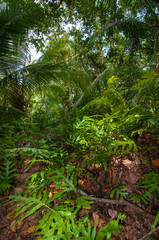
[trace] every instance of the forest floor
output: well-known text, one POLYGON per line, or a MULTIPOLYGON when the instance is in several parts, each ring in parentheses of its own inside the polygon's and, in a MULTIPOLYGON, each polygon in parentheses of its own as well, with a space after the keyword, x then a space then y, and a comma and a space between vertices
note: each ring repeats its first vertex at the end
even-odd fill
MULTIPOLYGON (((102 164, 97 164, 87 165, 83 173, 78 177, 78 189, 83 190, 78 193, 93 195, 94 201, 90 210, 80 210, 78 218, 82 217, 88 213, 92 226, 93 226, 95 218, 97 221, 97 227, 99 229, 118 216, 119 213, 125 214, 126 218, 122 222, 123 228, 122 228, 120 237, 115 235, 112 236, 113 239, 132 240, 140 239, 150 232, 155 216, 159 210, 158 202, 152 198, 148 204, 141 202, 138 203, 134 200, 124 199, 110 198, 110 194, 113 189, 120 186, 127 186, 127 192, 142 194, 144 189, 138 189, 138 183, 144 175, 150 172, 159 173, 159 140, 156 139, 154 134, 150 132, 145 132, 142 137, 137 139, 138 153, 131 153, 123 155, 113 155, 105 171, 102 164)), ((38 239, 37 235, 33 235, 35 230, 34 228, 38 223, 39 215, 31 216, 15 225, 14 226, 15 220, 12 220, 12 216, 7 216, 12 210, 11 205, 0 205, 0 240, 31 240, 38 239)), ((19 193, 23 188, 24 181, 34 173, 40 171, 42 166, 38 163, 35 163, 30 169, 26 171, 24 166, 17 166, 17 172, 18 174, 15 178, 13 187, 5 192, 4 196, 0 197, 1 203, 6 196, 19 193)), ((159 230, 154 232, 151 236, 154 239, 159 239, 159 230)), ((49 187, 56 191, 56 184, 52 183, 49 187)), ((78 163, 78 164, 80 168, 80 163, 78 163)), ((145 239, 149 239, 147 236, 145 239)))

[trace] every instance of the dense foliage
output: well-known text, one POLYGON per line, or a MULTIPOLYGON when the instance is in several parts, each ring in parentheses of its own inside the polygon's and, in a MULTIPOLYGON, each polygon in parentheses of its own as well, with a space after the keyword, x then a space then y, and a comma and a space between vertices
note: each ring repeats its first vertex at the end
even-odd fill
MULTIPOLYGON (((0 156, 0 195, 4 194, 8 188, 12 187, 13 180, 17 173, 18 167, 25 164, 28 170, 38 162, 42 165, 42 170, 34 174, 25 181, 23 192, 8 197, 11 202, 16 202, 17 207, 14 211, 14 217, 20 221, 40 211, 41 217, 36 228, 36 233, 43 239, 111 239, 112 234, 120 235, 121 223, 126 216, 121 214, 99 230, 95 221, 93 229, 88 214, 80 218, 79 213, 81 209, 91 209, 91 195, 79 195, 78 182, 79 175, 84 173, 86 166, 95 164, 102 165, 106 170, 112 156, 138 152, 137 139, 147 131, 151 131, 159 140, 159 64, 158 60, 159 48, 158 42, 159 36, 159 17, 157 13, 159 6, 158 1, 141 0, 137 1, 115 0, 111 1, 91 0, 36 1, 30 0, 5 0, 0 3, 0 117, 0 156), (30 52, 31 45, 43 54, 37 61, 31 61, 30 52), (58 190, 55 195, 49 186, 55 181, 58 190), (26 214, 21 216, 22 211, 26 214)), ((145 190, 143 194, 129 193, 126 186, 118 186, 110 193, 110 198, 124 198, 130 201, 143 202, 148 208, 148 203, 153 199, 159 201, 159 188, 158 173, 148 172, 139 183, 139 187, 145 190)), ((156 218, 151 232, 155 231, 159 218, 155 211, 156 218)))

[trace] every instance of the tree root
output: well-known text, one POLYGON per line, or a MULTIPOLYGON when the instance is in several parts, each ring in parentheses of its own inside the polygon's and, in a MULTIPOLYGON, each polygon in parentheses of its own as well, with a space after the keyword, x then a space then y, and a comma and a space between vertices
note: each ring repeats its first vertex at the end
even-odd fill
MULTIPOLYGON (((91 197, 87 198, 87 200, 99 202, 108 204, 123 205, 127 206, 139 213, 143 214, 150 218, 154 221, 155 220, 155 216, 154 216, 151 214, 147 212, 143 209, 123 199, 115 200, 110 199, 98 198, 94 197, 91 197)), ((87 195, 85 192, 80 189, 76 189, 76 192, 80 195, 84 196, 87 195)))

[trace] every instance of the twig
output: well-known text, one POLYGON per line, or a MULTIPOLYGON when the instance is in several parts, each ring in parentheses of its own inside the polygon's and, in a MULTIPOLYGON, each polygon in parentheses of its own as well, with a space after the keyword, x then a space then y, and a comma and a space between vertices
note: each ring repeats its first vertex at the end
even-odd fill
MULTIPOLYGON (((155 219, 155 216, 154 216, 147 212, 143 209, 123 199, 115 200, 100 198, 93 197, 89 197, 88 199, 87 197, 87 200, 99 202, 110 204, 120 205, 124 205, 128 206, 137 212, 141 213, 145 215, 153 220, 155 219)), ((76 192, 81 195, 83 196, 88 195, 85 192, 80 189, 76 189, 76 192)))
POLYGON ((153 232, 150 231, 149 233, 142 238, 138 240, 143 240, 147 237, 149 236, 157 230, 159 229, 159 225, 153 232))

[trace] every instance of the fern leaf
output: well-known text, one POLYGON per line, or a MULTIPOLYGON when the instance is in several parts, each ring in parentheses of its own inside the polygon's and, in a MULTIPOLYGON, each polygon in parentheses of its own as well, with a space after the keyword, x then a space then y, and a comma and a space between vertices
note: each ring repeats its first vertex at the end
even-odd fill
POLYGON ((133 150, 136 154, 137 150, 137 147, 133 140, 122 141, 116 140, 118 141, 113 141, 115 142, 111 143, 111 149, 113 150, 111 150, 113 154, 125 154, 131 152, 133 150))
POLYGON ((0 172, 0 194, 4 194, 2 193, 4 192, 8 189, 6 188, 10 188, 11 186, 12 180, 14 176, 17 176, 17 174, 13 173, 17 170, 12 168, 15 166, 13 165, 15 164, 10 161, 8 159, 4 164, 4 166, 1 166, 0 169, 1 169, 0 172))
POLYGON ((3 194, 7 189, 11 187, 11 184, 3 182, 1 182, 0 185, 0 194, 3 194))

